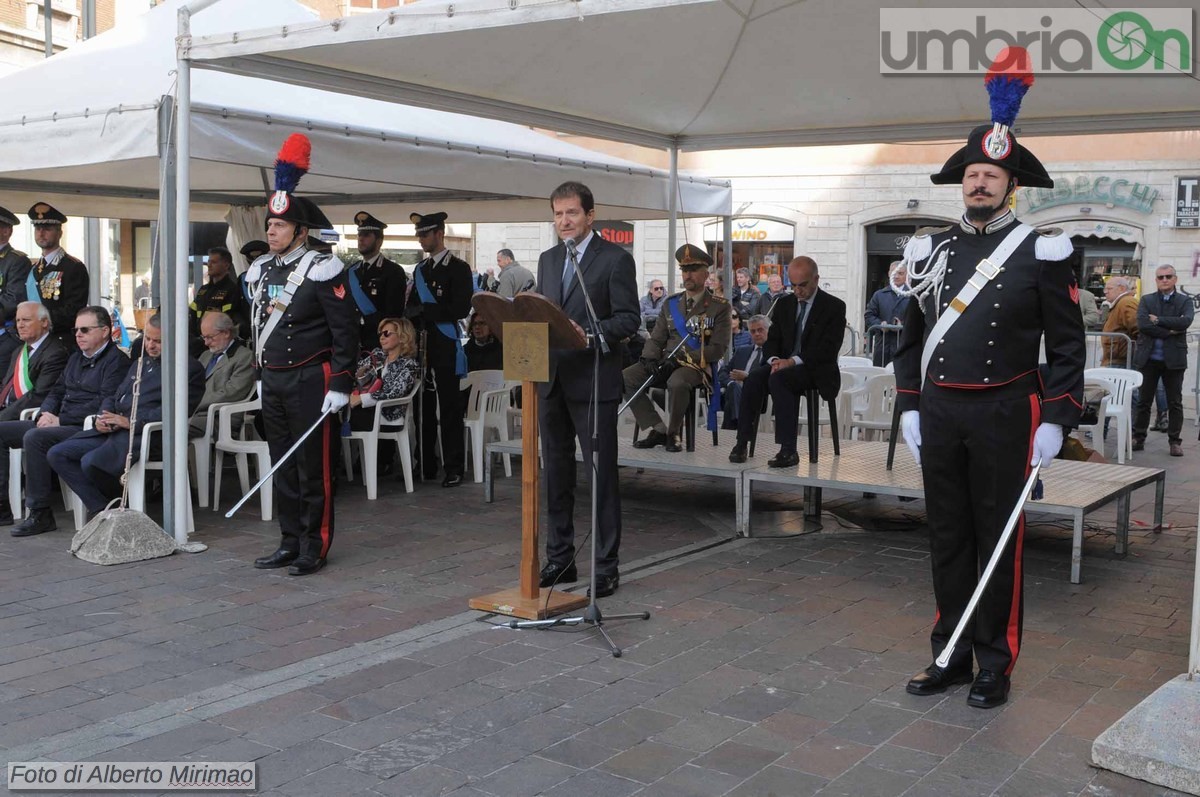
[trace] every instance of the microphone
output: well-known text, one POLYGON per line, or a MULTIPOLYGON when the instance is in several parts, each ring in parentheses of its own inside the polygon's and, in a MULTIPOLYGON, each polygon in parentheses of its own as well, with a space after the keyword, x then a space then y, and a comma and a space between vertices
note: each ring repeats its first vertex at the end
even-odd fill
POLYGON ((578 255, 577 244, 573 238, 564 239, 564 243, 571 259, 576 263, 578 262, 578 255))

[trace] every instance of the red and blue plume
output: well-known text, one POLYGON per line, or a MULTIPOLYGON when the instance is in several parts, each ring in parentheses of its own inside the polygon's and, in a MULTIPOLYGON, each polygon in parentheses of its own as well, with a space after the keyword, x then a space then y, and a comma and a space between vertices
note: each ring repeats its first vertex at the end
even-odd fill
POLYGON ((991 119, 993 123, 1012 128, 1020 109, 1021 101, 1034 82, 1028 51, 1024 47, 1005 47, 998 55, 986 73, 985 83, 990 99, 991 119))
POLYGON ((311 142, 304 134, 294 133, 288 137, 278 152, 274 167, 274 190, 290 193, 294 191, 303 175, 309 170, 311 153, 311 142))

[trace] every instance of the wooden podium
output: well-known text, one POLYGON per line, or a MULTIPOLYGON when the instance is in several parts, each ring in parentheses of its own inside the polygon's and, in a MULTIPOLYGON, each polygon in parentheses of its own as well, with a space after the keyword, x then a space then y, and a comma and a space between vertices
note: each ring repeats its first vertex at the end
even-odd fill
POLYGON ((537 621, 588 605, 587 597, 539 587, 539 491, 540 481, 537 383, 549 381, 549 349, 579 349, 586 346, 586 342, 557 305, 537 293, 523 293, 510 300, 492 293, 477 293, 472 300, 473 307, 503 343, 505 378, 522 381, 522 544, 519 587, 471 598, 469 608, 537 621))

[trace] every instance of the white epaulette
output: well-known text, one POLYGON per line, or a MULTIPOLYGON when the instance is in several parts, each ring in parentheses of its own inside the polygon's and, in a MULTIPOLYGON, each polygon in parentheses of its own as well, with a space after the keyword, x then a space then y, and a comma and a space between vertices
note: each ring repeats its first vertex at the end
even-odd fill
POLYGON ((1061 228, 1047 227, 1035 229, 1038 235, 1035 241, 1035 256, 1038 260, 1049 261, 1060 261, 1068 259, 1073 252, 1073 245, 1071 239, 1061 228))
POLYGON ((910 263, 924 262, 932 253, 932 236, 950 230, 950 225, 941 227, 924 227, 917 229, 906 244, 904 250, 903 259, 910 263))
POLYGON ((334 278, 345 270, 345 264, 337 257, 328 253, 320 253, 314 259, 308 273, 308 279, 318 282, 325 282, 334 278))
POLYGON ((246 272, 246 281, 249 283, 257 282, 260 278, 262 269, 274 259, 275 255, 267 253, 254 260, 246 272))

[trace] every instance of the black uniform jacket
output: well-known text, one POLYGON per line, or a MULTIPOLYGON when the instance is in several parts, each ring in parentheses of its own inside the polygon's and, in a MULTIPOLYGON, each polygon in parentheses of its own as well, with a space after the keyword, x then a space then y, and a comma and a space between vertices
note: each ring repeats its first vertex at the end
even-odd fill
POLYGON ((445 250, 434 265, 428 257, 417 266, 432 295, 434 302, 422 302, 415 285, 409 299, 407 312, 411 316, 418 333, 426 332, 428 359, 428 365, 442 367, 455 367, 457 349, 454 341, 442 334, 437 327, 437 323, 451 323, 457 329, 458 322, 468 316, 474 291, 474 282, 469 264, 445 250))
POLYGON ((55 264, 50 265, 40 258, 33 265, 32 272, 40 294, 40 300, 50 313, 53 332, 60 340, 73 346, 73 331, 77 312, 87 304, 89 295, 89 276, 86 266, 79 260, 60 250, 60 256, 55 264))
POLYGON ((0 325, 13 321, 17 304, 27 300, 27 283, 32 264, 28 255, 6 244, 0 248, 0 325))
MULTIPOLYGON (((619 401, 623 392, 621 341, 636 333, 641 322, 635 263, 631 253, 593 233, 578 265, 579 270, 599 320, 600 328, 610 347, 610 353, 601 360, 599 394, 600 401, 619 401)), ((593 353, 590 349, 550 351, 550 381, 539 385, 539 392, 544 398, 558 385, 568 401, 580 402, 590 400, 593 371, 593 353)), ((583 291, 577 279, 572 279, 565 302, 561 301, 563 268, 566 262, 566 247, 561 243, 541 254, 538 264, 537 291, 560 305, 566 314, 586 331, 591 332, 583 291)))
MULTIPOLYGON (((999 397, 1005 389, 1022 391, 1039 373, 1039 351, 1044 330, 1047 365, 1041 373, 1042 421, 1073 427, 1078 424, 1082 404, 1083 372, 1086 356, 1082 319, 1078 301, 1079 286, 1067 260, 1038 259, 1043 234, 1036 231, 1027 236, 1002 266, 1003 271, 987 283, 935 348, 926 378, 938 387, 977 391, 999 397)), ((966 221, 931 236, 933 250, 946 241, 947 269, 941 289, 908 304, 900 343, 894 360, 897 383, 897 403, 901 411, 918 409, 922 378, 920 367, 923 346, 939 315, 959 293, 981 260, 991 255, 1018 222, 1010 213, 990 223, 982 234, 966 221)))
MULTIPOLYGON (((329 391, 351 393, 359 349, 358 310, 351 294, 342 262, 332 255, 320 253, 315 256, 306 278, 296 290, 289 305, 265 345, 259 367, 271 370, 284 370, 328 362, 330 366, 329 391)), ((298 266, 308 250, 302 246, 281 257, 267 255, 255 261, 247 272, 247 282, 256 301, 257 315, 254 321, 261 333, 270 315, 272 294, 283 289, 289 274, 298 266)))
POLYGON ((12 382, 17 359, 22 350, 23 342, 14 350, 10 369, 0 391, 1 401, 7 401, 0 413, 0 421, 17 420, 23 410, 40 406, 63 372, 68 360, 68 353, 62 342, 52 335, 48 335, 30 356, 29 361, 30 376, 33 381, 33 387, 18 399, 12 391, 12 382))
MULTIPOLYGON (((800 356, 822 397, 831 401, 840 390, 840 372, 837 361, 844 337, 846 324, 846 305, 842 300, 822 290, 818 290, 810 300, 802 335, 800 356)), ((776 299, 770 314, 771 324, 763 350, 764 359, 790 358, 795 347, 795 330, 798 301, 794 293, 789 293, 776 299)))
POLYGON ((372 266, 364 261, 358 268, 357 274, 362 289, 375 307, 375 313, 363 316, 361 324, 361 348, 366 351, 371 351, 379 346, 378 325, 383 318, 393 317, 399 318, 404 316, 407 293, 408 277, 402 266, 380 255, 372 266))
POLYGON ((197 357, 206 349, 200 338, 200 323, 204 314, 213 311, 225 313, 238 325, 238 336, 249 336, 249 309, 238 280, 232 272, 219 281, 206 283, 197 290, 194 300, 189 306, 189 345, 192 356, 197 357))
POLYGON ((130 360, 114 343, 108 343, 103 350, 91 359, 86 358, 81 351, 76 350, 71 353, 65 369, 41 405, 41 411, 57 415, 62 426, 82 426, 86 417, 97 413, 103 399, 114 394, 128 370, 130 360))

